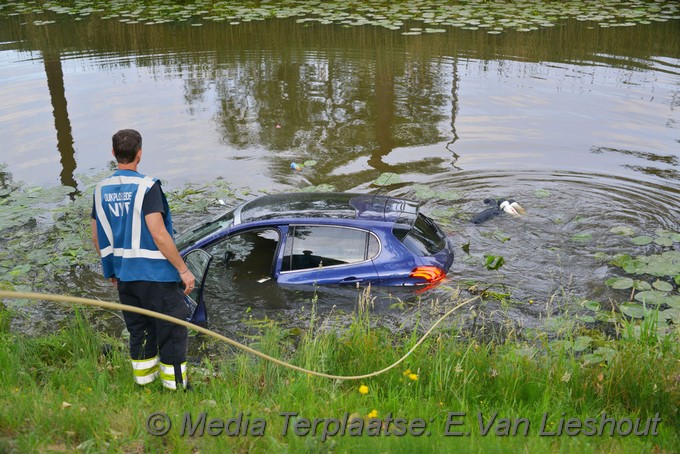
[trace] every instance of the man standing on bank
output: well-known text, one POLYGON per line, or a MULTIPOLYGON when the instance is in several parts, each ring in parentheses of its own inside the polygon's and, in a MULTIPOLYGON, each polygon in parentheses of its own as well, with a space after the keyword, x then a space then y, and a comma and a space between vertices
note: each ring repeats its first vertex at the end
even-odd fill
MULTIPOLYGON (((182 259, 174 242, 171 214, 159 180, 138 173, 137 169, 142 156, 142 137, 136 130, 123 129, 112 136, 113 154, 118 164, 117 170, 109 177, 100 182, 95 189, 92 216, 92 236, 94 244, 101 257, 104 277, 109 278, 117 288, 121 303, 154 311, 185 320, 189 312, 183 296, 194 288, 195 278, 182 259), (180 289, 179 281, 184 285, 184 292, 180 289)), ((141 385, 150 384, 160 374, 163 386, 172 389, 187 388, 186 367, 188 336, 187 328, 159 319, 124 311, 123 315, 130 335, 130 352, 135 382, 141 385)))

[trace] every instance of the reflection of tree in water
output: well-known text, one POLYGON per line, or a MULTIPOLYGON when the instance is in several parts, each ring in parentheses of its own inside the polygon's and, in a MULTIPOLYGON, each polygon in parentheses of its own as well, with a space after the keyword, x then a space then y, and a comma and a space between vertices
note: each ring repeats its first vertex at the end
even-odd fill
POLYGON ((380 52, 373 52, 370 59, 345 58, 335 55, 305 55, 301 52, 294 55, 283 54, 278 60, 266 54, 235 62, 220 75, 216 87, 220 104, 217 115, 217 123, 222 139, 231 146, 244 147, 257 146, 273 151, 292 151, 287 156, 274 157, 272 169, 286 168, 292 156, 320 161, 316 173, 326 175, 348 163, 365 157, 371 169, 355 172, 350 176, 326 177, 322 182, 346 186, 348 177, 357 182, 366 181, 367 173, 394 172, 428 172, 441 165, 443 160, 422 161, 416 158, 401 164, 389 164, 383 159, 396 148, 435 143, 444 140, 439 126, 447 116, 444 108, 450 101, 440 64, 432 63, 429 59, 415 60, 382 56, 380 52))
POLYGON ((452 161, 452 166, 460 171, 461 169, 455 165, 459 157, 456 151, 453 150, 453 145, 459 138, 457 133, 455 124, 459 110, 458 99, 458 86, 459 80, 457 62, 457 58, 452 66, 452 74, 451 81, 452 79, 451 97, 451 114, 450 118, 451 134, 450 141, 446 144, 446 149, 452 153, 453 160, 452 161))
POLYGON ((11 17, 3 20, 0 37, 20 51, 43 51, 45 67, 52 99, 63 170, 62 181, 69 185, 75 163, 59 56, 68 51, 70 58, 82 51, 87 57, 106 56, 91 61, 103 71, 132 66, 152 68, 155 78, 182 78, 187 109, 192 116, 216 95, 218 106, 215 120, 222 141, 235 148, 263 148, 272 155, 268 171, 276 179, 287 178, 291 160, 318 159, 317 170, 305 174, 312 184, 329 183, 339 187, 354 187, 375 177, 381 172, 428 173, 441 169, 444 159, 387 159, 396 149, 446 142, 454 164, 458 157, 453 147, 458 138, 455 125, 458 113, 459 80, 457 72, 459 59, 468 56, 485 61, 564 62, 571 64, 601 62, 608 66, 643 70, 656 68, 656 55, 675 57, 679 49, 675 23, 612 29, 595 29, 579 22, 535 33, 504 35, 502 39, 484 34, 452 31, 435 36, 401 37, 393 32, 370 27, 342 28, 321 26, 303 27, 293 21, 279 20, 244 24, 234 27, 207 23, 202 27, 125 25, 116 21, 59 21, 48 28, 34 26, 23 18, 11 17), (612 54, 631 58, 611 59, 612 54))
MULTIPOLYGON (((0 41, 4 42, 17 40, 17 36, 23 37, 17 41, 26 47, 21 50, 32 51, 39 51, 43 62, 46 80, 51 103, 57 142, 56 147, 60 155, 61 170, 60 175, 60 181, 62 185, 77 188, 74 173, 76 166, 74 142, 67 104, 62 63, 62 55, 65 47, 59 38, 59 33, 50 34, 46 28, 31 26, 31 22, 19 23, 19 29, 16 22, 3 23, 2 31, 10 34, 0 36, 0 41)), ((72 197, 77 193, 73 192, 72 197)))
POLYGON ((55 127, 57 135, 57 148, 60 154, 62 169, 60 175, 62 185, 77 188, 77 184, 74 178, 74 171, 76 167, 74 143, 70 121, 67 108, 62 66, 60 53, 53 51, 43 51, 43 58, 48 87, 50 95, 53 111, 55 127))

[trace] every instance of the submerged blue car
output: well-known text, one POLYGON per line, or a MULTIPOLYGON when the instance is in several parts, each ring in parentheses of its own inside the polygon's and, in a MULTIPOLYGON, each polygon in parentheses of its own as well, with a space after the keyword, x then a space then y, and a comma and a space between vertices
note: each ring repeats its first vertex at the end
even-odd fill
POLYGON ((419 212, 419 204, 413 201, 381 195, 334 193, 289 193, 263 196, 250 201, 184 233, 177 238, 178 249, 197 279, 197 286, 191 296, 199 302, 194 322, 202 322, 202 292, 207 275, 216 268, 235 285, 256 285, 274 281, 278 284, 359 285, 370 284, 382 286, 433 286, 444 278, 454 259, 453 245, 433 220, 419 212))

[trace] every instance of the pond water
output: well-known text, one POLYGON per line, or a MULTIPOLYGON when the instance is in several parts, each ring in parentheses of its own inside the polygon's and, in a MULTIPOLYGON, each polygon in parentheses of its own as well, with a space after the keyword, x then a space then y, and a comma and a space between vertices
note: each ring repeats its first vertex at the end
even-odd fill
MULTIPOLYGON (((296 190, 317 186, 336 190, 382 193, 419 199, 460 246, 445 285, 428 295, 444 299, 456 286, 475 294, 488 288, 496 295, 476 311, 499 312, 520 327, 536 327, 586 300, 597 300, 605 307, 628 298, 630 291, 612 290, 604 280, 624 273, 606 260, 621 252, 634 255, 680 249, 680 243, 635 245, 629 236, 612 233, 612 227, 630 228, 635 236, 680 231, 680 20, 625 27, 601 28, 588 21, 565 20, 552 27, 528 32, 506 31, 497 35, 451 27, 445 33, 411 36, 380 28, 298 23, 289 18, 228 25, 224 23, 132 25, 91 16, 77 22, 59 15, 49 25, 38 25, 26 15, 0 18, 0 127, 3 132, 1 161, 15 180, 47 187, 63 185, 83 189, 83 179, 109 168, 111 134, 121 128, 137 128, 145 138, 142 172, 162 178, 170 191, 189 183, 209 186, 219 179, 253 192, 296 190), (468 222, 488 198, 514 197, 528 211, 524 217, 500 216, 479 225, 468 222), (486 255, 502 256, 505 264, 496 271, 484 267, 486 255), (316 161, 298 171, 291 171, 291 162, 316 161), (385 185, 376 180, 387 172, 395 174, 385 185)), ((214 320, 228 326, 245 316, 277 318, 287 310, 245 294, 215 310, 214 320)), ((75 283, 87 295, 115 298, 112 291, 86 272, 75 283)), ((321 294, 320 305, 353 306, 357 294, 350 292, 350 297, 321 294)), ((385 313, 396 300, 413 301, 412 296, 378 290, 385 313)), ((178 216, 178 231, 198 221, 195 216, 178 216)))

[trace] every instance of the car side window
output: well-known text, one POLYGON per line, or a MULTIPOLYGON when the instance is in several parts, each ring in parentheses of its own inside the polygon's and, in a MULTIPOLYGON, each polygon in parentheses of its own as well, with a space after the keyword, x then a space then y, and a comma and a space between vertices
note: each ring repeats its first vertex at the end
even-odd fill
POLYGON ((274 229, 257 229, 236 234, 205 249, 216 258, 216 266, 224 268, 231 279, 238 279, 244 281, 255 281, 271 276, 273 262, 279 239, 279 232, 274 229))
POLYGON ((375 236, 364 230, 350 228, 330 226, 291 226, 287 238, 282 265, 282 271, 291 271, 347 264, 361 262, 374 257, 379 251, 379 243, 375 236))

